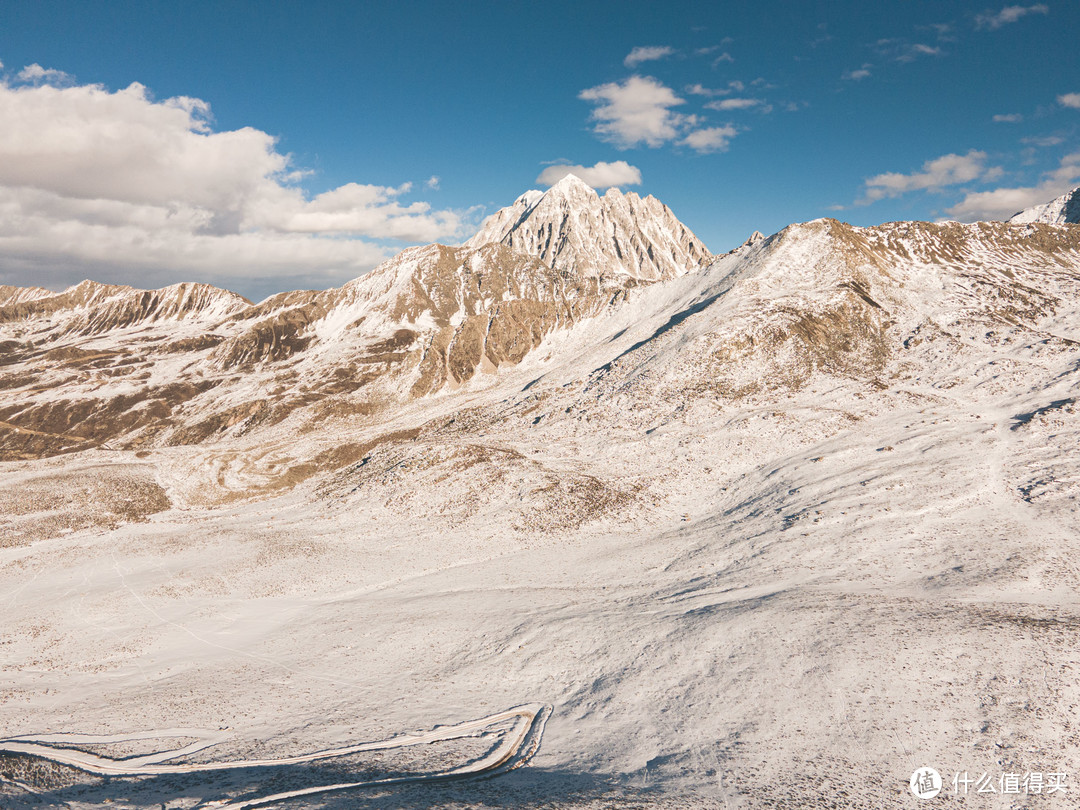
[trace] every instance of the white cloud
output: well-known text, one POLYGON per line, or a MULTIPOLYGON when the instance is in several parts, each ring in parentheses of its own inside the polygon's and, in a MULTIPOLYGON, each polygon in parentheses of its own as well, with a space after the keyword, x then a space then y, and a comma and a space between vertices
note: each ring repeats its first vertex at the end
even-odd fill
POLYGON ((186 96, 155 102, 140 83, 112 93, 100 85, 55 86, 58 72, 32 65, 20 72, 21 82, 0 81, 0 267, 21 269, 22 277, 4 276, 9 283, 55 284, 66 273, 78 279, 97 273, 102 280, 116 280, 125 268, 140 268, 135 280, 142 284, 163 284, 194 276, 226 285, 266 276, 343 281, 371 268, 388 250, 355 237, 426 242, 459 235, 463 225, 459 212, 432 210, 426 202, 402 202, 411 186, 391 187, 350 183, 310 198, 293 183, 307 173, 292 166, 289 156, 277 151, 274 137, 251 127, 216 133, 211 126, 209 104, 186 96))
POLYGON ((734 58, 729 52, 723 52, 713 60, 711 64, 714 68, 723 62, 732 63, 736 62, 734 58))
POLYGON ((705 56, 710 55, 720 50, 722 46, 730 44, 734 42, 734 38, 727 36, 720 40, 720 44, 695 49, 693 53, 698 56, 705 56))
POLYGON ((861 68, 847 71, 840 77, 845 80, 859 81, 872 75, 869 68, 873 66, 869 64, 864 64, 861 68))
POLYGON ((1075 109, 1080 109, 1080 93, 1069 93, 1057 97, 1057 101, 1063 106, 1075 109))
POLYGON ((640 170, 624 161, 598 162, 592 167, 564 164, 547 166, 536 179, 536 182, 551 187, 569 174, 573 174, 586 183, 596 189, 627 185, 640 185, 642 181, 640 170))
POLYGON ((1023 115, 1015 113, 1013 114, 995 114, 992 118, 993 122, 1000 123, 1020 123, 1023 119, 1023 115))
POLYGON ((1022 143, 1038 147, 1049 147, 1059 145, 1064 142, 1064 138, 1056 135, 1048 136, 1032 136, 1021 138, 1022 143))
POLYGON ((894 197, 911 191, 922 190, 936 191, 946 186, 969 182, 976 179, 992 177, 999 173, 1000 169, 986 169, 984 165, 987 156, 985 152, 972 150, 965 155, 949 154, 924 163, 920 172, 907 175, 893 172, 875 176, 866 180, 864 196, 860 203, 865 204, 887 197, 894 197))
POLYGON ((685 103, 672 90, 655 79, 635 75, 620 83, 608 83, 581 91, 578 98, 599 104, 590 117, 597 122, 593 130, 598 136, 622 149, 629 148, 643 143, 651 147, 657 147, 676 138, 680 128, 688 118, 671 112, 670 108, 685 103))
POLYGON ((624 65, 629 68, 633 68, 642 62, 659 60, 671 55, 675 52, 673 48, 668 46, 640 46, 635 48, 624 58, 624 65))
POLYGON ((940 56, 944 54, 941 47, 928 45, 923 43, 912 43, 905 39, 899 38, 887 38, 878 40, 872 47, 883 57, 902 63, 909 63, 923 56, 940 56))
POLYGON ((1022 6, 1016 5, 1004 7, 1000 12, 995 13, 988 11, 976 16, 975 23, 977 28, 985 30, 996 30, 1007 24, 1014 23, 1029 14, 1041 14, 1045 15, 1049 13, 1049 9, 1047 5, 1041 3, 1030 6, 1022 6))
POLYGON ((440 186, 440 176, 433 175, 426 181, 425 186, 428 188, 434 190, 439 190, 440 186))
POLYGON ((763 100, 752 98, 731 98, 711 101, 705 104, 706 108, 719 111, 726 111, 753 108, 763 104, 763 100))
POLYGON ((18 81, 36 84, 55 84, 60 85, 72 83, 74 78, 63 71, 45 68, 35 63, 23 68, 17 75, 18 81))
POLYGON ((967 194, 959 203, 947 210, 948 215, 962 221, 991 220, 1006 219, 1027 208, 1048 202, 1064 194, 1080 183, 1080 152, 1065 155, 1057 169, 1044 175, 1039 184, 1030 187, 1000 188, 988 191, 967 194))
POLYGON ((732 126, 728 125, 719 127, 704 128, 690 132, 680 143, 688 146, 701 153, 724 151, 728 149, 730 140, 738 134, 738 130, 732 126))
POLYGON ((705 87, 699 83, 688 85, 685 89, 685 93, 712 98, 720 96, 725 96, 729 95, 733 92, 743 92, 746 88, 745 83, 739 80, 730 80, 726 88, 711 88, 705 87))
POLYGON ((931 24, 915 26, 917 30, 927 30, 935 32, 939 41, 943 41, 952 42, 956 41, 956 37, 952 35, 953 25, 948 23, 931 24))
POLYGON ((942 49, 936 46, 932 46, 920 43, 913 43, 906 50, 896 57, 897 61, 904 62, 911 62, 919 56, 937 56, 942 54, 942 49))
POLYGON ((685 92, 692 95, 696 95, 708 97, 713 97, 727 95, 734 91, 732 88, 720 89, 707 88, 699 83, 686 86, 685 92))
POLYGON ((411 242, 429 242, 456 233, 460 226, 457 213, 444 211, 432 212, 428 203, 418 201, 404 206, 395 199, 411 191, 411 184, 406 183, 396 188, 350 183, 318 195, 306 202, 299 191, 290 189, 288 193, 257 200, 248 213, 247 224, 286 233, 333 234, 360 235, 377 238, 391 238, 411 242))

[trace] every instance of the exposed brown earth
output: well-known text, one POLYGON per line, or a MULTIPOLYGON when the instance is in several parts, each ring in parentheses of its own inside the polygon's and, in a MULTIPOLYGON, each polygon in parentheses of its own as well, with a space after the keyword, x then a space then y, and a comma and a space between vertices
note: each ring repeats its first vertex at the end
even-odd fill
POLYGON ((18 474, 0 477, 0 547, 26 544, 35 540, 92 527, 114 528, 120 524, 145 520, 150 515, 169 509, 172 505, 164 490, 155 480, 153 466, 124 463, 120 464, 101 464, 55 470, 26 477, 18 474))

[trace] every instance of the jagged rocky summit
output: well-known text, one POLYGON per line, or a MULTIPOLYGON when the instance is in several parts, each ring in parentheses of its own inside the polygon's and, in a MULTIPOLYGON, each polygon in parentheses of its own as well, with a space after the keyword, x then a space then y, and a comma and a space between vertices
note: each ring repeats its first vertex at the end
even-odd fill
POLYGON ((650 195, 643 198, 632 192, 624 193, 617 188, 610 188, 602 197, 586 183, 573 174, 569 174, 545 192, 532 190, 523 194, 510 206, 489 217, 465 246, 476 247, 491 242, 503 244, 514 250, 535 256, 556 270, 604 278, 628 277, 639 281, 653 281, 675 278, 700 267, 713 258, 702 242, 662 203, 650 195))

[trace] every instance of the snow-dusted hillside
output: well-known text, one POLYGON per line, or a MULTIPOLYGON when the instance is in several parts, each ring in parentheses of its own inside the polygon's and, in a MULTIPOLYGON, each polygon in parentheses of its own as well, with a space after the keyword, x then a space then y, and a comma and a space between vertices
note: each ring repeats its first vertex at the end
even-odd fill
MULTIPOLYGON (((110 333, 63 326, 96 322, 78 311, 6 318, 3 413, 9 445, 29 456, 69 423, 19 422, 29 413, 74 414, 77 399, 128 415, 161 408, 148 396, 122 410, 116 401, 168 385, 207 386, 153 419, 66 454, 0 463, 0 586, 6 608, 0 722, 6 737, 67 732, 114 736, 91 752, 132 756, 179 743, 132 740, 133 732, 172 733, 197 750, 183 763, 300 755, 408 732, 446 745, 453 722, 475 729, 523 704, 553 707, 531 763, 486 782, 406 783, 282 803, 282 807, 621 807, 914 807, 907 783, 915 768, 934 766, 949 780, 942 801, 973 807, 1067 807, 1061 796, 954 796, 952 773, 1080 773, 1076 731, 1080 556, 1080 229, 1041 224, 896 223, 867 229, 819 219, 789 228, 663 281, 615 286, 497 245, 417 248, 336 292, 288 294, 220 316, 131 321, 110 333)), ((177 808, 313 784, 328 774, 299 764, 271 784, 195 774, 105 782, 0 756, 0 805, 177 808)), ((352 766, 364 774, 440 774, 501 749, 508 730, 408 756, 379 754, 352 766)), ((113 412, 88 410, 80 437, 113 412)))
POLYGON ((1014 215, 1008 221, 1015 224, 1031 223, 1035 222, 1051 224, 1080 224, 1080 187, 1079 187, 1047 203, 1028 208, 1014 215))
POLYGON ((0 401, 0 454, 9 459, 45 456, 103 445, 128 448, 199 443, 278 423, 300 410, 305 421, 319 420, 327 410, 373 415, 419 396, 430 395, 519 362, 553 330, 562 329, 611 305, 639 282, 625 277, 618 284, 556 271, 537 259, 494 243, 474 249, 436 246, 409 249, 339 290, 283 292, 255 306, 231 293, 202 285, 179 285, 152 292, 85 282, 61 293, 12 294, 0 307, 0 345, 5 353, 0 378, 6 396, 0 401))
POLYGON ((0 380, 6 395, 0 402, 0 458, 34 458, 102 446, 133 449, 214 441, 291 419, 303 425, 321 420, 328 412, 372 418, 416 397, 431 395, 518 363, 550 333, 605 310, 637 286, 697 269, 709 254, 667 208, 654 199, 609 192, 603 200, 573 176, 549 191, 523 218, 515 205, 493 216, 488 223, 522 219, 511 238, 486 240, 481 233, 464 247, 429 246, 409 249, 339 290, 283 292, 255 305, 232 293, 205 285, 181 284, 152 291, 84 282, 59 294, 40 289, 0 288, 0 345, 5 351, 0 380), (541 229, 562 233, 557 244, 539 243, 541 229))

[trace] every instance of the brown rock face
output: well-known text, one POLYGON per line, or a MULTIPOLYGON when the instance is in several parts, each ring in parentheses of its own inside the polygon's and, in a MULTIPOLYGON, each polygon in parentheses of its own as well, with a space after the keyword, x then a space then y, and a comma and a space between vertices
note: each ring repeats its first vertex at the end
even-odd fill
POLYGON ((336 290, 282 293, 255 306, 227 292, 200 285, 180 285, 150 292, 85 282, 60 294, 5 291, 0 317, 0 457, 10 459, 42 457, 100 446, 140 447, 208 442, 281 422, 295 412, 373 414, 395 401, 407 400, 466 383, 478 372, 518 363, 552 331, 592 315, 617 298, 622 288, 559 270, 498 244, 472 249, 436 245, 406 250, 368 275, 336 290))

